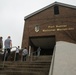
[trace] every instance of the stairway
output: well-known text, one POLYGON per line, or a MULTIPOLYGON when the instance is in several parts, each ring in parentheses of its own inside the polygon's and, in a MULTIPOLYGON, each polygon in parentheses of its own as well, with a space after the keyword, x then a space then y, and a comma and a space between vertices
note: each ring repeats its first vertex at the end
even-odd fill
POLYGON ((25 61, 20 62, 22 61, 9 61, 5 62, 4 69, 2 66, 2 62, 0 62, 0 75, 41 75, 39 74, 44 75, 48 75, 51 62, 51 56, 38 56, 40 57, 33 56, 33 57, 32 61, 28 60, 29 58, 25 61))

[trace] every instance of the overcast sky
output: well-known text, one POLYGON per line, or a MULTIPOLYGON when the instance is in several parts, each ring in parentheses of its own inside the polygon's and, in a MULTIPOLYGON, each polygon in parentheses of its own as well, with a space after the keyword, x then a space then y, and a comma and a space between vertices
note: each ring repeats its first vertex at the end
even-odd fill
POLYGON ((10 35, 12 40, 13 46, 19 46, 17 45, 21 46, 22 40, 23 31, 24 25, 24 17, 42 8, 56 1, 59 2, 60 2, 76 6, 76 0, 0 0, 0 36, 4 37, 3 38, 3 43, 4 41, 8 36, 9 35, 10 35))

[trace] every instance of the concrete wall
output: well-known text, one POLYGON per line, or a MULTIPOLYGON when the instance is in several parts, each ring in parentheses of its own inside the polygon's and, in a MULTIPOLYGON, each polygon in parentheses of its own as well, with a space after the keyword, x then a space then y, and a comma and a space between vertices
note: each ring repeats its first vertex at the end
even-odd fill
MULTIPOLYGON (((65 42, 64 42, 60 41, 62 42, 57 42, 56 45, 55 57, 54 62, 52 75, 76 75, 76 44, 65 42)), ((50 74, 48 75, 51 75, 51 71, 50 74)))

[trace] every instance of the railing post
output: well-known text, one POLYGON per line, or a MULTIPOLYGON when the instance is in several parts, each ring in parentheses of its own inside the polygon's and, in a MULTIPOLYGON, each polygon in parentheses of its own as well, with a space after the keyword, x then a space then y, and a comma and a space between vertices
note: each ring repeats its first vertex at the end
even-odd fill
POLYGON ((31 54, 31 46, 29 46, 29 57, 31 54))
POLYGON ((3 62, 3 67, 4 69, 5 61, 5 60, 7 52, 6 50, 4 55, 3 62))
POLYGON ((21 52, 21 63, 23 61, 23 57, 21 52))
POLYGON ((31 63, 32 61, 32 56, 33 54, 31 52, 31 58, 30 56, 31 59, 31 63))
MULTIPOLYGON (((16 50, 15 53, 14 60, 15 62, 16 56, 16 50)), ((15 48, 17 49, 16 45, 15 48)))

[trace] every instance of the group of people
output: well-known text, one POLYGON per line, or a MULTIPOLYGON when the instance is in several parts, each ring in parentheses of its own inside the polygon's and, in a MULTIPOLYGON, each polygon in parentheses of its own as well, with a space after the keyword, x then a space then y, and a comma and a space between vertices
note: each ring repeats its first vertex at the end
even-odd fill
MULTIPOLYGON (((26 47, 25 47, 22 52, 22 61, 26 61, 26 59, 28 55, 28 51, 26 47)), ((19 60, 19 45, 17 49, 16 47, 16 50, 15 61, 19 60)), ((40 56, 41 48, 39 46, 37 49, 37 56, 40 56)))
MULTIPOLYGON (((22 50, 22 61, 26 61, 26 59, 28 55, 28 51, 26 47, 22 50)), ((19 49, 20 51, 19 47, 20 49, 19 45, 17 49, 16 47, 15 59, 15 61, 18 61, 19 59, 19 49)))
MULTIPOLYGON (((4 42, 4 47, 5 45, 3 56, 2 61, 7 61, 11 51, 12 47, 12 41, 10 36, 8 36, 8 37, 4 42)), ((22 50, 22 52, 21 56, 22 54, 21 58, 22 56, 22 61, 26 61, 26 58, 28 54, 28 51, 26 47, 22 50)), ((15 61, 18 61, 19 59, 19 55, 20 47, 18 47, 20 46, 16 47, 15 56, 15 61)), ((3 46, 3 44, 2 37, 0 37, 0 50, 3 46)), ((37 52, 37 56, 40 56, 40 53, 41 49, 42 48, 38 47, 37 52)))
MULTIPOLYGON (((10 36, 9 35, 5 41, 4 40, 4 51, 2 59, 2 61, 7 61, 11 51, 12 47, 12 41, 10 36)), ((22 52, 22 60, 25 61, 26 61, 26 57, 28 54, 28 50, 25 48, 27 47, 25 47, 22 52)), ((19 49, 20 51, 19 47, 20 49, 19 45, 16 49, 15 54, 15 61, 19 60, 19 49)), ((0 38, 0 49, 2 49, 3 47, 3 41, 1 36, 0 38)))

